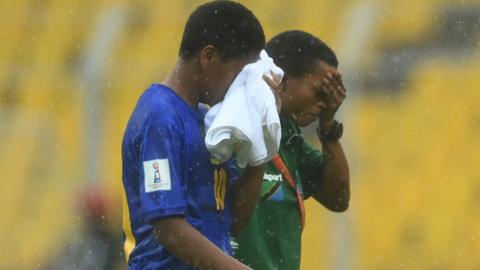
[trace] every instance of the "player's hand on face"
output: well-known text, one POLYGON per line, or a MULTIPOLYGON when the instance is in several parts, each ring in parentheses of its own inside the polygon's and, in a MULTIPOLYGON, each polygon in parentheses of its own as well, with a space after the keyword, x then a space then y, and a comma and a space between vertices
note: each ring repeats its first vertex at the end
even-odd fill
POLYGON ((281 109, 281 100, 280 96, 281 88, 281 78, 272 73, 271 74, 272 78, 268 77, 270 76, 263 75, 263 78, 265 82, 269 85, 275 97, 276 102, 277 112, 280 113, 281 109))
POLYGON ((324 92, 325 100, 325 106, 322 111, 319 119, 320 123, 326 123, 333 122, 335 114, 345 99, 346 97, 346 89, 343 83, 342 77, 339 71, 331 73, 329 72, 322 82, 322 91, 324 92))

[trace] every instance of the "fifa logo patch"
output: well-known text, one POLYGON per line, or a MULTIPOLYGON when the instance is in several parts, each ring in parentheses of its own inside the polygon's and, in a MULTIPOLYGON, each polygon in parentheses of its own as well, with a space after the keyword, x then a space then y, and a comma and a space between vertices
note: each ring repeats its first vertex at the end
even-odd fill
POLYGON ((169 164, 168 159, 155 159, 157 160, 144 161, 143 164, 144 173, 145 191, 146 193, 150 192, 171 190, 171 182, 169 164))
POLYGON ((160 173, 159 168, 158 162, 154 161, 152 165, 154 169, 154 183, 160 183, 161 181, 160 173))

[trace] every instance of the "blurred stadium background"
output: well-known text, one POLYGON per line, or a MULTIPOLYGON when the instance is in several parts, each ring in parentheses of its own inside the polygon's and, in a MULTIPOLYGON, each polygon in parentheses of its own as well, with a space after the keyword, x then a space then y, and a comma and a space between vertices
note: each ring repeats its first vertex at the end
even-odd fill
MULTIPOLYGON (((258 16, 266 31, 267 39, 284 30, 301 29, 313 33, 328 43, 338 54, 349 92, 349 98, 340 113, 347 129, 344 139, 352 169, 352 197, 350 210, 343 214, 330 213, 311 202, 307 202, 307 225, 304 233, 302 269, 480 269, 480 2, 463 0, 351 0, 251 1, 241 1, 258 16)), ((70 246, 85 239, 86 207, 96 212, 106 230, 120 239, 122 226, 121 141, 126 122, 140 93, 153 82, 160 82, 174 64, 184 24, 191 11, 203 1, 185 0, 170 1, 56 0, 5 0, 0 2, 0 177, 0 234, 0 269, 51 269, 54 261, 70 246), (103 191, 101 200, 96 200, 99 190, 103 191)), ((116 251, 121 263, 112 268, 122 269, 123 257, 116 251)))

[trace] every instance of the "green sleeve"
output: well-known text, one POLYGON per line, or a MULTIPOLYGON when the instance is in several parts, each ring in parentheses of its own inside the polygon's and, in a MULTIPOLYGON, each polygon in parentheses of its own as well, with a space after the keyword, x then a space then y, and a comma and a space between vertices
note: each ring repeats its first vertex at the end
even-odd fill
POLYGON ((300 168, 302 185, 304 197, 304 200, 308 198, 318 190, 321 184, 321 181, 318 176, 319 176, 324 161, 324 157, 323 153, 319 150, 315 148, 307 142, 303 141, 302 148, 300 160, 300 168))

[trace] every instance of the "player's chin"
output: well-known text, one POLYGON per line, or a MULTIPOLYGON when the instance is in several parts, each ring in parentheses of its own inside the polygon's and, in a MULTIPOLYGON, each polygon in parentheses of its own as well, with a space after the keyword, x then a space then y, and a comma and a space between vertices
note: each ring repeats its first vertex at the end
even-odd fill
POLYGON ((212 105, 212 107, 222 101, 223 101, 225 94, 221 95, 223 94, 216 94, 218 95, 214 95, 210 96, 209 102, 208 102, 211 107, 212 105))

